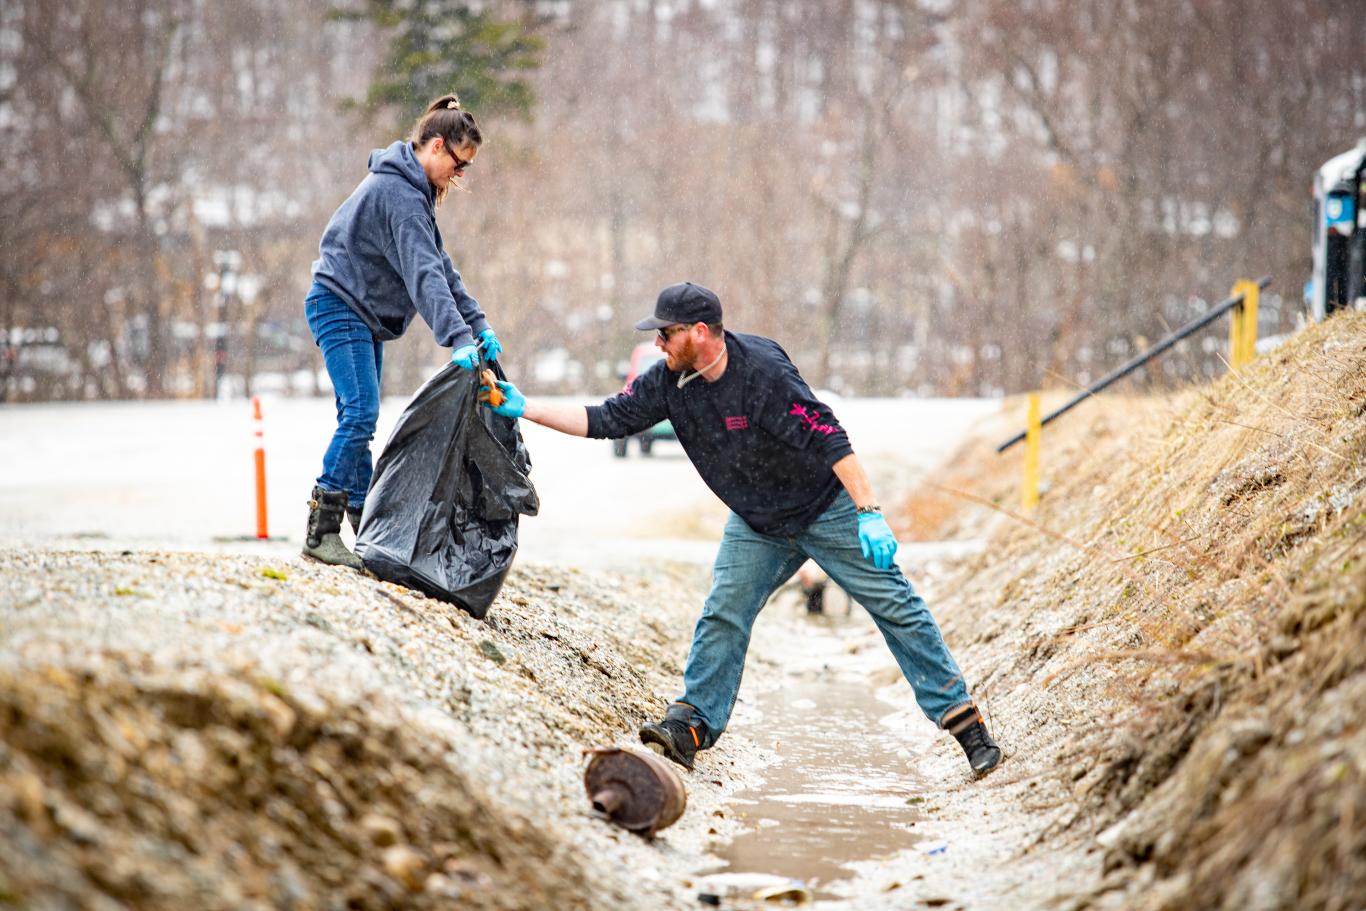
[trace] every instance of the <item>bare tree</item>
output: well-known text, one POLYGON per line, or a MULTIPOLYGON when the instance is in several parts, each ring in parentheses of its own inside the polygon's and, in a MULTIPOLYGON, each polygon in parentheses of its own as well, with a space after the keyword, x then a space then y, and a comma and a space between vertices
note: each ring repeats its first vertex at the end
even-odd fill
MULTIPOLYGON (((1289 298, 1307 270, 1309 173, 1366 129, 1366 22, 1348 0, 1043 0, 1039 2, 851 0, 825 5, 769 0, 540 5, 507 0, 482 6, 495 20, 531 16, 544 43, 543 66, 525 72, 520 97, 535 97, 534 117, 475 109, 488 140, 464 192, 437 213, 451 255, 508 345, 508 369, 534 389, 609 391, 638 336, 628 326, 665 284, 687 278, 720 291, 731 327, 777 336, 814 380, 848 391, 992 394, 1090 378, 1225 292, 1235 277, 1270 272, 1289 298)), ((340 105, 366 95, 388 46, 373 22, 333 20, 307 0, 209 5, 180 0, 79 0, 64 7, 25 0, 0 8, 0 202, 0 316, 8 325, 59 333, 70 375, 17 390, 21 353, 5 348, 6 393, 38 397, 214 393, 211 332, 225 321, 233 389, 320 365, 300 304, 326 218, 364 176, 367 151, 399 137, 392 125, 354 120, 340 105), (238 249, 259 293, 220 310, 203 280, 217 249, 238 249)), ((386 353, 386 392, 408 392, 445 358, 425 332, 414 331, 386 353)), ((1293 308, 1273 294, 1266 297, 1266 324, 1290 324, 1293 308)), ((1210 366, 1192 351, 1175 372, 1196 375, 1210 366)), ((467 96, 458 67, 441 78, 467 96)))
POLYGON ((77 101, 86 127, 80 139, 97 146, 86 153, 110 156, 132 200, 141 316, 145 319, 147 346, 145 369, 147 395, 160 396, 168 363, 156 264, 158 242, 151 199, 153 188, 174 162, 169 154, 176 146, 159 135, 167 75, 186 10, 180 0, 125 0, 115 3, 100 1, 61 6, 34 3, 23 21, 23 41, 35 52, 26 58, 25 65, 52 68, 77 101))

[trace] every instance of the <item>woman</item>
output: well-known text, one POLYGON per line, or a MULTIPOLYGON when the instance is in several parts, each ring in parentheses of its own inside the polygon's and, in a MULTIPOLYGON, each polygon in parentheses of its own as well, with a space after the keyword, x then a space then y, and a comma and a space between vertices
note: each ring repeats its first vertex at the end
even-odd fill
POLYGON ((418 312, 429 325, 439 345, 453 347, 452 362, 473 370, 481 359, 496 360, 501 344, 443 248, 434 212, 476 157, 483 138, 472 115, 461 109, 456 94, 437 98, 417 122, 409 139, 370 153, 368 174, 330 219, 320 242, 320 257, 312 266, 313 283, 305 301, 306 318, 335 388, 338 424, 312 494, 303 554, 326 563, 361 568, 361 562, 339 537, 343 512, 357 529, 373 469, 370 447, 378 417, 383 342, 400 337, 418 312))

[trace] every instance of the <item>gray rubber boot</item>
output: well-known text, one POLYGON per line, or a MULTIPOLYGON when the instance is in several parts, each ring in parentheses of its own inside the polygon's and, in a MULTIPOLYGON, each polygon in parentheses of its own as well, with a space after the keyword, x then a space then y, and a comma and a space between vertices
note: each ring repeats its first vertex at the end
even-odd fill
POLYGON ((312 492, 305 542, 302 551, 303 555, 327 564, 345 566, 358 570, 363 570, 363 563, 343 542, 339 534, 347 497, 345 491, 326 491, 316 486, 312 492))

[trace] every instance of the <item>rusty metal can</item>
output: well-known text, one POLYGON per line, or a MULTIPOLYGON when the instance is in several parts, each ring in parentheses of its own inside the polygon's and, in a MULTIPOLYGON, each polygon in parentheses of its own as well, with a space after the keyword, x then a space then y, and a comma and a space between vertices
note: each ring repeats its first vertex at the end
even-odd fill
POLYGON ((592 756, 584 775, 586 791, 594 809, 622 827, 649 837, 677 821, 686 808, 686 790, 681 779, 665 760, 655 755, 615 748, 592 750, 587 753, 592 756))

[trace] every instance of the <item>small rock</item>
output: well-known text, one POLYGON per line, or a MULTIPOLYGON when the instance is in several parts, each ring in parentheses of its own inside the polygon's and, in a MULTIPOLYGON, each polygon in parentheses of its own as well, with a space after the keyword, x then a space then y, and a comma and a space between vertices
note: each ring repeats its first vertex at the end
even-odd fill
POLYGON ((383 849, 397 844, 402 836, 402 830, 398 821, 386 816, 371 813, 364 816, 360 821, 361 829, 372 844, 383 849))
POLYGON ((463 883, 475 888, 484 889, 491 888, 493 882, 489 876, 478 869, 467 859, 453 857, 443 862, 442 867, 443 872, 458 883, 463 883))
POLYGON ((1127 823, 1130 821, 1126 818, 1099 833, 1095 838, 1096 843, 1108 852, 1118 849, 1127 837, 1127 823))
POLYGON ((426 862, 418 852, 406 845, 394 845, 385 850, 382 857, 382 862, 385 873, 402 884, 410 890, 416 892, 422 889, 427 875, 426 862))
POLYGON ((333 625, 326 620, 323 616, 315 612, 309 611, 304 614, 303 619, 305 623, 327 633, 336 633, 333 625))
POLYGON ((463 891, 452 879, 442 873, 434 872, 427 876, 423 885, 423 893, 451 898, 459 898, 463 891))
POLYGON ((102 831, 100 824, 93 815, 81 808, 69 803, 62 803, 56 810, 54 817, 57 824, 74 843, 81 845, 96 845, 100 843, 102 831))
POLYGON ((486 657, 500 665, 504 664, 507 659, 495 643, 490 640, 485 639, 480 641, 478 645, 479 651, 486 657))
POLYGON ((280 698, 272 694, 266 694, 261 701, 261 706, 272 729, 278 738, 284 738, 293 730, 296 720, 296 714, 292 708, 280 698))
POLYGON ((1287 636, 1274 636, 1269 643, 1269 649, 1272 655, 1278 660, 1282 660, 1299 650, 1299 644, 1293 639, 1287 636))
POLYGON ((460 845, 450 842, 435 842, 430 845, 430 849, 437 864, 444 866, 449 861, 460 857, 463 849, 460 845))
POLYGON ((34 774, 29 772, 20 774, 14 784, 15 808, 23 819, 41 834, 45 833, 47 825, 45 802, 45 788, 40 778, 34 774))
POLYGON ((1249 718, 1236 721, 1231 724, 1228 733, 1231 749, 1235 751, 1240 755, 1247 755, 1258 749, 1274 736, 1274 731, 1268 722, 1260 718, 1249 718))

